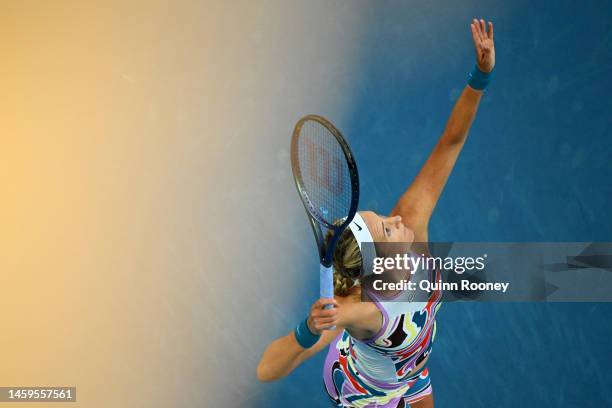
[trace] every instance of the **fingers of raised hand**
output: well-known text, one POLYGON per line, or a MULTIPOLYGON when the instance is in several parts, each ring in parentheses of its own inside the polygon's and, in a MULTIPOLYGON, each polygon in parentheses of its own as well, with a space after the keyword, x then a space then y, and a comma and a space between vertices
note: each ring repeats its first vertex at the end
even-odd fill
POLYGON ((482 36, 480 25, 477 19, 473 19, 473 21, 471 24, 471 28, 474 40, 476 44, 477 44, 481 43, 483 39, 482 36))
POLYGON ((477 39, 481 41, 481 42, 487 39, 493 39, 493 23, 491 22, 486 23, 484 19, 477 20, 479 19, 474 18, 471 24, 472 32, 475 40, 477 39))
POLYGON ((473 37, 474 42, 477 47, 479 47, 481 42, 479 31, 474 23, 471 24, 471 29, 473 37))
POLYGON ((479 20, 477 19, 476 18, 474 23, 476 27, 479 34, 480 39, 484 41, 487 38, 486 31, 483 18, 479 20))
POLYGON ((486 24, 484 19, 480 19, 479 22, 480 29, 481 35, 482 38, 485 39, 487 38, 486 28, 486 24))

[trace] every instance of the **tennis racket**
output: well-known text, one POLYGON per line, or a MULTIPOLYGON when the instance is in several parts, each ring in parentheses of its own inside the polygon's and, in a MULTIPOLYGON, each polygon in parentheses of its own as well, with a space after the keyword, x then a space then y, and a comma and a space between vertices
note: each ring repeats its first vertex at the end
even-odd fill
POLYGON ((291 148, 291 164, 296 187, 308 216, 317 244, 320 261, 320 298, 334 298, 332 259, 337 241, 352 220, 357 210, 359 195, 359 183, 356 163, 348 144, 340 132, 325 118, 315 115, 309 115, 300 119, 295 126, 292 137, 291 148), (323 229, 333 232, 326 246, 323 229))

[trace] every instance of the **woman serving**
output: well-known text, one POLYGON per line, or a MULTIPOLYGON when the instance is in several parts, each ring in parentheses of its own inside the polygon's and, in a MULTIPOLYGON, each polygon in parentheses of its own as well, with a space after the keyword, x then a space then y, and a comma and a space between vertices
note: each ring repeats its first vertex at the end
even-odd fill
MULTIPOLYGON (((257 368, 258 379, 262 381, 275 381, 287 375, 304 361, 329 345, 323 374, 326 391, 335 406, 348 407, 407 407, 420 408, 433 407, 432 389, 426 365, 436 333, 435 317, 440 304, 441 292, 433 292, 426 302, 391 302, 388 298, 368 292, 362 294, 362 276, 363 258, 360 250, 362 242, 414 243, 412 250, 427 253, 426 244, 415 244, 428 242, 428 224, 438 199, 463 147, 483 93, 490 80, 495 61, 492 23, 474 19, 471 28, 476 54, 476 65, 469 77, 467 85, 453 108, 445 129, 433 151, 413 182, 400 198, 389 216, 382 216, 370 211, 360 211, 339 239, 334 254, 334 299, 320 299, 313 304, 309 316, 287 335, 273 341, 266 349, 257 368), (362 296, 370 301, 362 302, 362 296)), ((438 271, 428 271, 432 279, 439 279, 438 271)))

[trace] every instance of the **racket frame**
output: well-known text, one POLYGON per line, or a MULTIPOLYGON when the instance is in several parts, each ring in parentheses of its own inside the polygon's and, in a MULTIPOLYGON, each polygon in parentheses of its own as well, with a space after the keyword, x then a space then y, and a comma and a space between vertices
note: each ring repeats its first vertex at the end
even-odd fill
POLYGON ((332 265, 334 249, 343 231, 347 228, 357 212, 359 197, 359 180, 356 162, 348 144, 338 129, 330 122, 322 116, 312 114, 303 117, 296 124, 292 135, 291 150, 291 163, 295 184, 306 212, 317 243, 321 267, 321 297, 333 297, 333 275, 332 279, 332 292, 330 296, 329 290, 323 290, 324 282, 328 278, 332 265), (302 182, 301 172, 298 164, 299 160, 298 141, 303 125, 308 121, 314 121, 325 127, 335 138, 344 153, 349 172, 351 187, 351 204, 346 218, 341 225, 330 224, 321 216, 310 200, 302 182), (321 225, 334 232, 326 248, 321 225))

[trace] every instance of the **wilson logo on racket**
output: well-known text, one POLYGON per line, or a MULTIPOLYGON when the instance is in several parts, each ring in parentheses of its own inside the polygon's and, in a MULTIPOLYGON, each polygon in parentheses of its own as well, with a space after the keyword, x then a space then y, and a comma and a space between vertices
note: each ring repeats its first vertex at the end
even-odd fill
POLYGON ((333 156, 322 146, 316 146, 312 141, 307 140, 305 144, 307 148, 308 166, 309 174, 312 180, 334 194, 341 194, 344 186, 344 175, 343 171, 345 163, 337 157, 333 156))

